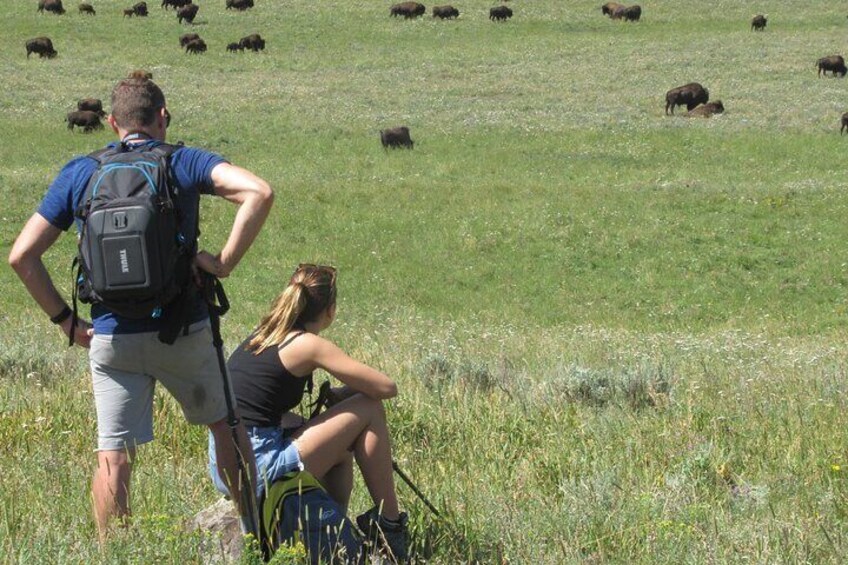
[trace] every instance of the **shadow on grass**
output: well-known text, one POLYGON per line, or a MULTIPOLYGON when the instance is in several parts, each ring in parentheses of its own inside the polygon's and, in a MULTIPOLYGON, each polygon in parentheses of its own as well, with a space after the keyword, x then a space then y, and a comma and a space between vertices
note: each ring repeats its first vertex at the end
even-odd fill
POLYGON ((444 512, 438 517, 431 514, 422 515, 410 528, 412 540, 410 553, 418 560, 428 561, 435 558, 445 562, 495 564, 504 562, 501 541, 486 538, 485 534, 474 531, 456 515, 450 512, 444 512))

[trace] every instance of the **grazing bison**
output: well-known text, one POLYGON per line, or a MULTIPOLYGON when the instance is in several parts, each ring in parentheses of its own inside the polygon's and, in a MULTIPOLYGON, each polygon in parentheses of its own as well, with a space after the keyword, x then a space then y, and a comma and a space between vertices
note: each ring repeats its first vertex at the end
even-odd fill
POLYGON ((27 40, 25 44, 27 53, 27 58, 29 58, 30 54, 35 52, 41 58, 45 57, 50 58, 56 57, 57 53, 53 47, 52 41, 47 37, 38 37, 33 39, 27 40))
POLYGON ((170 7, 177 9, 181 7, 185 6, 191 3, 191 0, 162 0, 161 8, 166 9, 170 7))
POLYGON ((490 20, 498 22, 502 22, 512 17, 513 11, 509 7, 501 5, 490 9, 490 20))
POLYGON ((717 99, 717 101, 707 103, 699 106, 687 112, 687 117, 709 117, 713 115, 723 113, 724 111, 724 107, 721 101, 717 99))
POLYGON ((601 7, 602 14, 608 16, 612 19, 617 19, 621 17, 620 13, 625 7, 624 5, 614 2, 608 2, 601 7))
POLYGON ((86 98, 78 101, 77 104, 77 109, 80 111, 89 111, 98 114, 101 118, 107 116, 103 108, 102 102, 100 99, 92 98, 86 98))
POLYGON ((265 49, 265 40, 261 38, 260 34, 251 34, 240 39, 238 43, 244 49, 248 49, 257 52, 265 49))
POLYGON ((841 116, 841 122, 840 135, 843 135, 844 131, 848 128, 848 111, 841 116))
POLYGON ((207 51, 207 46, 205 42, 201 39, 195 39, 188 42, 185 46, 186 53, 190 53, 195 54, 203 53, 207 51))
POLYGON ((141 69, 136 69, 129 73, 127 77, 128 79, 147 80, 152 80, 153 76, 151 72, 141 69))
POLYGON ((843 77, 848 73, 848 68, 846 68, 843 57, 839 55, 830 56, 821 58, 817 60, 818 75, 820 78, 823 72, 825 74, 829 71, 833 72, 834 77, 838 74, 843 77))
POLYGON ((133 13, 129 14, 127 9, 123 10, 124 16, 132 17, 133 16, 144 17, 148 17, 148 10, 146 2, 142 1, 135 4, 129 9, 133 13))
POLYGON ((79 13, 83 14, 83 13, 92 15, 96 15, 96 11, 92 5, 84 2, 79 4, 78 9, 79 13))
POLYGON ((250 8, 254 7, 254 0, 226 0, 226 9, 235 9, 239 11, 244 11, 250 8))
POLYGON ((62 0, 39 0, 37 7, 37 12, 42 13, 45 11, 53 13, 59 15, 65 14, 65 10, 62 4, 62 0))
POLYGON ((390 15, 393 17, 402 16, 406 19, 411 19, 422 15, 426 12, 426 8, 424 5, 417 2, 407 1, 391 6, 390 11, 390 15))
POLYGON ((226 50, 229 52, 244 51, 245 47, 240 44, 241 43, 236 42, 232 42, 227 45, 226 50))
POLYGON ((709 97, 709 92, 701 85, 695 82, 669 90, 666 95, 666 102, 665 113, 668 114, 670 108, 673 115, 676 106, 685 105, 690 111, 700 104, 707 104, 709 97))
POLYGON ((184 20, 189 23, 193 23, 199 9, 197 5, 191 3, 179 8, 177 11, 177 17, 180 24, 184 20))
POLYGON ((634 5, 632 6, 626 7, 621 10, 620 15, 625 21, 639 21, 641 16, 641 7, 638 5, 634 5))
POLYGON ((755 31, 757 30, 761 31, 765 29, 767 22, 767 17, 764 15, 755 15, 751 21, 751 31, 755 31))
POLYGON ((380 136, 382 145, 386 151, 389 147, 394 148, 405 147, 408 149, 413 149, 414 142, 411 140, 408 127, 404 126, 397 127, 391 128, 384 130, 380 130, 380 136))
POLYGON ((127 8, 122 10, 123 16, 126 17, 133 17, 135 14, 136 16, 135 11, 133 8, 127 8))
POLYGON ((200 39, 200 36, 196 33, 187 33, 180 35, 179 40, 180 46, 184 48, 188 43, 194 40, 200 39))
POLYGON ((67 114, 66 120, 68 124, 68 129, 73 130, 75 126, 81 127, 84 133, 88 133, 95 129, 102 129, 103 125, 100 120, 100 116, 96 112, 90 111, 80 111, 78 110, 67 114))
POLYGON ((456 8, 450 5, 445 5, 443 6, 437 6, 433 7, 432 11, 432 15, 434 18, 447 19, 458 18, 460 12, 456 8))

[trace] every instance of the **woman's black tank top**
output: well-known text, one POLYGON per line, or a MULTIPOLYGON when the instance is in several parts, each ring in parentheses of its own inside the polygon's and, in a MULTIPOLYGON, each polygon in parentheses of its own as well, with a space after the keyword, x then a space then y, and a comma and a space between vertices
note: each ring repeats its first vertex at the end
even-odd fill
POLYGON ((284 367, 279 357, 279 351, 304 331, 290 338, 279 347, 269 347, 257 355, 248 349, 248 344, 253 337, 253 333, 233 352, 228 361, 228 370, 242 421, 248 426, 266 427, 279 426, 282 415, 300 404, 307 386, 312 383, 312 373, 304 377, 295 377, 284 367))

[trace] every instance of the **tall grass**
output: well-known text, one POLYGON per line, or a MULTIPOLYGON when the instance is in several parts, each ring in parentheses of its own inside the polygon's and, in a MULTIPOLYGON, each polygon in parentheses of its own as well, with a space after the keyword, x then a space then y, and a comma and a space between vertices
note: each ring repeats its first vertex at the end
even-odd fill
MULTIPOLYGON (((815 59, 842 51, 846 16, 829 2, 643 2, 643 21, 632 25, 603 18, 595 1, 511 3, 516 16, 504 25, 488 21, 489 1, 463 1, 458 21, 391 19, 387 4, 260 1, 245 14, 224 10, 224 1, 203 2, 196 26, 178 25, 175 16, 151 2, 149 18, 121 18, 122 1, 99 0, 96 16, 35 14, 35 2, 16 2, 0 10, 0 185, 3 197, 0 250, 7 251, 63 162, 112 140, 111 133, 71 134, 61 121, 79 97, 106 99, 115 81, 134 68, 149 69, 164 89, 174 118, 169 138, 217 151, 272 181, 278 197, 265 231, 226 285, 235 307, 224 323, 229 345, 244 337, 299 261, 331 262, 340 269, 340 311, 330 335, 353 354, 398 378, 402 395, 388 406, 398 461, 446 515, 439 521, 401 484, 402 503, 411 513, 417 554, 433 562, 592 563, 843 562, 848 551, 845 299, 846 177, 838 128, 846 81, 815 76, 815 59), (693 80, 703 83, 728 112, 709 121, 663 115, 665 90, 693 80), (411 127, 415 150, 383 152, 377 130, 402 123, 411 127), (55 60, 25 59, 23 42, 38 35, 49 35, 60 54, 55 60), (227 54, 224 45, 254 31, 268 39, 265 53, 227 54), (187 30, 202 34, 211 49, 202 57, 182 54, 176 38, 187 30), (748 21, 756 11, 770 14, 765 33, 750 33, 748 21)), ((216 498, 205 474, 205 432, 185 425, 178 407, 165 393, 156 396, 156 441, 140 450, 133 486, 133 524, 99 551, 88 506, 96 425, 84 354, 67 349, 9 268, 1 270, 0 313, 0 562, 203 563, 203 533, 187 534, 183 522, 216 498)), ((218 250, 233 218, 232 206, 205 201, 202 246, 218 250)), ((45 258, 58 287, 68 297, 73 237, 62 237, 45 258)), ((352 510, 368 506, 358 487, 352 510)))

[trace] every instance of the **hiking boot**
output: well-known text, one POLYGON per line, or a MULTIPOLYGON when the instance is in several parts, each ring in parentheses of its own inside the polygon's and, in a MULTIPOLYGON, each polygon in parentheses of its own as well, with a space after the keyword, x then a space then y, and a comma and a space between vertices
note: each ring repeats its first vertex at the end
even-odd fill
POLYGON ((374 507, 356 518, 357 525, 369 542, 376 543, 377 547, 390 554, 389 557, 398 563, 406 563, 408 559, 408 531, 407 527, 408 517, 405 512, 400 513, 398 521, 389 523, 383 516, 378 514, 378 509, 374 507))

